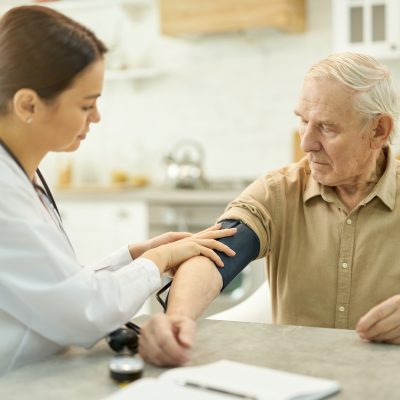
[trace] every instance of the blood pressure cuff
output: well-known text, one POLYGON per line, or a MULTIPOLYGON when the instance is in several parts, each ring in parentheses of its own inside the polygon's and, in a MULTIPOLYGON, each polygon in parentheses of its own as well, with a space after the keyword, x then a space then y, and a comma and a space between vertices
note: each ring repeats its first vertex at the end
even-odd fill
POLYGON ((216 251, 224 263, 224 268, 217 268, 222 277, 223 283, 222 291, 229 285, 229 284, 251 261, 255 260, 259 253, 260 247, 260 243, 258 237, 253 230, 239 220, 225 220, 220 221, 222 225, 221 228, 237 228, 237 233, 232 236, 219 239, 218 240, 226 245, 236 252, 236 256, 227 256, 224 252, 216 251))
MULTIPOLYGON (((228 246, 236 252, 236 256, 227 256, 224 252, 216 251, 224 263, 224 268, 217 267, 217 269, 222 276, 223 284, 222 290, 224 290, 235 277, 252 261, 258 256, 260 247, 259 239, 253 230, 239 220, 223 220, 221 223, 221 228, 237 228, 237 232, 234 236, 226 237, 217 240, 228 246)), ((165 300, 161 299, 161 294, 170 288, 172 281, 170 281, 159 290, 156 295, 157 299, 162 306, 165 313, 168 305, 169 290, 165 300)))

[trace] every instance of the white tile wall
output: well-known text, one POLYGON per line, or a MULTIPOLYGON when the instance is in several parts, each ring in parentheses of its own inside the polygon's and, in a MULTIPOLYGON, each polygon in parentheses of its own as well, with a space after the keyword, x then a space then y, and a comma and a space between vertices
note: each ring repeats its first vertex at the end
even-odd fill
MULTIPOLYGON (((137 81, 106 82, 100 106, 102 113, 102 122, 93 127, 89 136, 73 159, 78 169, 77 180, 82 179, 85 168, 95 170, 102 181, 107 181, 110 168, 127 168, 134 173, 146 173, 156 182, 162 181, 164 172, 162 158, 171 148, 173 143, 182 138, 194 138, 202 144, 206 151, 204 166, 207 178, 253 178, 270 169, 289 163, 292 157, 292 138, 296 123, 293 112, 304 74, 312 64, 332 52, 332 41, 331 0, 309 0, 307 5, 308 13, 308 28, 305 34, 289 34, 270 29, 262 29, 244 32, 193 36, 186 38, 158 38, 150 35, 148 55, 154 65, 169 65, 169 73, 156 79, 137 81)), ((399 61, 393 61, 388 65, 400 76, 399 61)), ((157 20, 154 12, 147 21, 155 29, 157 20)), ((55 170, 55 161, 46 165, 50 174, 55 170)), ((146 54, 147 48, 141 43, 140 51, 146 54)), ((137 38, 132 44, 138 46, 137 38)))

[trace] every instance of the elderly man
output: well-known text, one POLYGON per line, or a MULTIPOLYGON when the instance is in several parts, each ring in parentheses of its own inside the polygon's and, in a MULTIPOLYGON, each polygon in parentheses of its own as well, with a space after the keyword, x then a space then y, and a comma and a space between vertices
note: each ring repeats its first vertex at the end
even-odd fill
POLYGON ((183 263, 175 276, 170 295, 167 313, 154 316, 144 327, 140 344, 140 353, 146 360, 159 365, 178 365, 188 360, 188 352, 194 340, 195 320, 230 280, 254 258, 266 257, 267 271, 272 296, 273 318, 276 323, 336 328, 355 329, 363 340, 400 344, 400 164, 394 157, 388 143, 395 133, 399 113, 397 97, 386 68, 369 56, 348 53, 330 56, 313 66, 306 75, 295 112, 300 121, 301 146, 308 156, 299 162, 269 173, 257 180, 229 205, 220 219, 226 225, 236 225, 239 231, 229 244, 238 254, 225 262, 225 268, 219 269, 206 257, 196 257, 183 263))

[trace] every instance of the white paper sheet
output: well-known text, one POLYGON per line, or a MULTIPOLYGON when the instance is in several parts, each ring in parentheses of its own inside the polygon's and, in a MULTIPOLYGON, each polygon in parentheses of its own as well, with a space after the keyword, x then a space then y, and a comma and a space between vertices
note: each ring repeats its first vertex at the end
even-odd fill
POLYGON ((111 396, 107 400, 157 399, 192 400, 253 399, 262 400, 317 400, 341 390, 339 384, 335 381, 311 377, 224 360, 210 364, 196 367, 186 367, 173 369, 164 373, 157 379, 144 379, 132 384, 111 396), (185 386, 185 383, 198 385, 198 387, 185 386), (231 395, 221 393, 224 391, 231 392, 231 395))

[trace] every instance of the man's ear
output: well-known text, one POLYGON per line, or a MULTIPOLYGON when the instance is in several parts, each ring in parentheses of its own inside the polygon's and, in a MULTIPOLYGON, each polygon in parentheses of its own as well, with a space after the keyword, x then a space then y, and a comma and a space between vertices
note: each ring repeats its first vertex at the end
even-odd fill
POLYGON ((383 147, 387 142, 393 130, 394 126, 393 119, 390 115, 386 114, 381 114, 377 116, 374 122, 374 127, 371 138, 371 148, 375 149, 379 149, 383 147))
POLYGON ((36 92, 30 89, 19 89, 15 94, 12 101, 13 109, 16 116, 23 122, 30 124, 33 120, 35 115, 35 111, 39 100, 38 96, 36 92))

